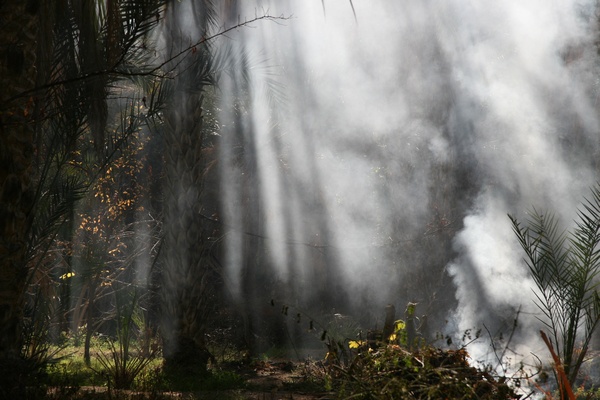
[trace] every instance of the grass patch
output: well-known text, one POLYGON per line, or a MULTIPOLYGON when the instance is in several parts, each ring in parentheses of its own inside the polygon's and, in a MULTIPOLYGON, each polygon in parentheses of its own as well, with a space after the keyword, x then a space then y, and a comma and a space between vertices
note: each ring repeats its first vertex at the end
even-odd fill
MULTIPOLYGON (((52 387, 69 386, 77 387, 88 386, 114 386, 111 380, 113 372, 110 368, 114 363, 111 359, 111 349, 105 341, 95 338, 91 353, 90 365, 86 365, 84 360, 83 347, 72 345, 64 346, 57 350, 54 362, 49 363, 46 370, 45 384, 52 387)), ((162 361, 159 357, 149 360, 133 381, 132 389, 139 390, 145 390, 154 387, 161 380, 157 377, 162 361)))
POLYGON ((235 372, 218 370, 213 369, 209 371, 207 375, 199 378, 193 378, 181 376, 167 376, 161 373, 158 377, 156 384, 158 389, 167 390, 172 390, 186 392, 215 391, 224 391, 245 389, 247 386, 245 379, 235 372))

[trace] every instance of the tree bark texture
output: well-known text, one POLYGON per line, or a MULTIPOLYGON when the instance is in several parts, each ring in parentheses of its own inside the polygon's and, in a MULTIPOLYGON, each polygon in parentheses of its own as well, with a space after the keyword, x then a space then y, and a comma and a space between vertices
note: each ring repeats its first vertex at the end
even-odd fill
POLYGON ((21 325, 23 314, 23 304, 27 275, 27 236, 29 216, 33 199, 32 176, 34 125, 31 118, 35 100, 33 96, 19 96, 34 88, 36 76, 36 40, 38 20, 36 7, 30 4, 36 3, 17 0, 8 0, 0 3, 0 192, 0 394, 0 398, 12 398, 22 384, 18 378, 23 363, 20 359, 21 339, 21 325))
MULTIPOLYGON (((207 349, 204 337, 211 289, 211 271, 208 265, 208 233, 206 220, 202 217, 203 201, 203 183, 206 164, 203 155, 202 109, 204 86, 209 74, 208 61, 209 54, 206 48, 192 50, 180 63, 173 81, 170 104, 165 114, 165 185, 162 287, 162 320, 163 352, 167 371, 196 375, 205 373, 211 355, 207 349)), ((169 5, 166 21, 173 25, 167 25, 168 41, 175 54, 189 42, 176 22, 186 4, 173 2, 169 5)), ((202 20, 205 12, 192 7, 199 27, 205 29, 207 22, 202 20)), ((202 8, 198 2, 195 7, 202 8)))

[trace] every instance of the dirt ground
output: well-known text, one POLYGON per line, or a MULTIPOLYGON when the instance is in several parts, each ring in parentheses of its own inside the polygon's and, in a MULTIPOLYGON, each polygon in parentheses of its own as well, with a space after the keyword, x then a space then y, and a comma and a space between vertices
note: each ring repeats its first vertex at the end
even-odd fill
MULTIPOLYGON (((68 398, 82 399, 143 400, 167 400, 171 399, 186 400, 312 400, 336 400, 335 392, 325 392, 320 386, 307 380, 305 372, 307 368, 315 368, 314 364, 309 365, 298 362, 284 361, 257 361, 251 364, 235 366, 228 366, 226 369, 236 373, 244 378, 247 388, 215 391, 202 391, 190 393, 178 392, 164 392, 158 393, 138 392, 126 390, 114 390, 110 391, 105 387, 81 387, 68 398)), ((51 388, 49 399, 56 399, 67 398, 65 393, 54 392, 51 388)))
POLYGON ((288 361, 266 361, 253 363, 253 367, 237 372, 245 378, 250 389, 241 393, 246 399, 259 400, 331 400, 335 399, 334 393, 328 392, 323 392, 306 381, 306 376, 303 372, 307 366, 301 363, 296 363, 288 361))

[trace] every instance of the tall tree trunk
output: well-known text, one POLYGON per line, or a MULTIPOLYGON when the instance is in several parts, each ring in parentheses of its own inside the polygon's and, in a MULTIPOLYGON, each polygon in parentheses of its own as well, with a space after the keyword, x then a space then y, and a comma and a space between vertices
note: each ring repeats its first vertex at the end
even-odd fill
MULTIPOLYGON (((206 372, 207 364, 211 356, 207 349, 204 336, 208 311, 208 298, 211 287, 211 271, 207 264, 207 237, 206 220, 202 216, 202 191, 205 162, 203 158, 202 108, 204 85, 208 78, 210 54, 206 48, 192 50, 178 66, 169 107, 166 112, 165 143, 165 178, 164 231, 163 258, 164 264, 162 283, 162 316, 161 331, 163 336, 165 367, 168 371, 189 374, 202 374, 206 372)), ((201 1, 190 7, 186 2, 171 2, 168 9, 167 22, 168 41, 175 55, 195 39, 186 38, 178 22, 183 21, 181 13, 191 12, 197 20, 195 24, 202 32, 207 29, 207 13, 211 10, 205 10, 201 1)))
POLYGON ((204 310, 207 305, 207 285, 208 273, 204 258, 206 237, 202 234, 201 203, 202 177, 196 167, 200 162, 202 136, 199 131, 201 99, 191 96, 187 102, 174 99, 172 105, 177 111, 168 112, 167 122, 168 126, 165 138, 166 164, 165 218, 163 288, 163 317, 162 330, 164 342, 165 365, 167 369, 197 373, 205 372, 209 356, 204 339, 205 315, 204 310), (182 112, 189 113, 183 117, 182 112))
POLYGON ((27 274, 26 264, 28 219, 33 198, 31 178, 32 174, 34 127, 31 120, 34 98, 30 96, 17 96, 34 88, 36 73, 35 65, 36 57, 37 8, 29 4, 38 2, 26 2, 18 0, 7 0, 0 3, 0 88, 0 281, 0 398, 19 398, 25 382, 19 381, 24 365, 20 358, 23 305, 27 274))

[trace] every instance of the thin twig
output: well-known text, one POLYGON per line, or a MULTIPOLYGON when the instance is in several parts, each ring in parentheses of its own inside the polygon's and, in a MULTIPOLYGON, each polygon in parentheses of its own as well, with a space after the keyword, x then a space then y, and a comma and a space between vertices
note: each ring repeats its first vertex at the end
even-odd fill
MULTIPOLYGON (((8 104, 16 100, 53 87, 86 80, 94 77, 108 75, 114 75, 120 77, 150 76, 160 78, 169 78, 169 74, 175 67, 166 72, 158 73, 164 66, 183 56, 189 56, 190 52, 196 47, 202 45, 219 37, 224 36, 229 32, 239 28, 248 26, 253 23, 262 20, 271 20, 273 21, 289 19, 291 17, 283 16, 276 17, 269 15, 263 15, 237 24, 229 28, 225 28, 211 36, 205 37, 190 45, 161 63, 155 67, 145 71, 135 72, 130 72, 119 69, 119 65, 117 64, 108 69, 105 69, 84 74, 74 78, 65 79, 48 83, 22 92, 5 100, 2 105, 8 104)), ((181 63, 181 58, 177 64, 181 63)))

